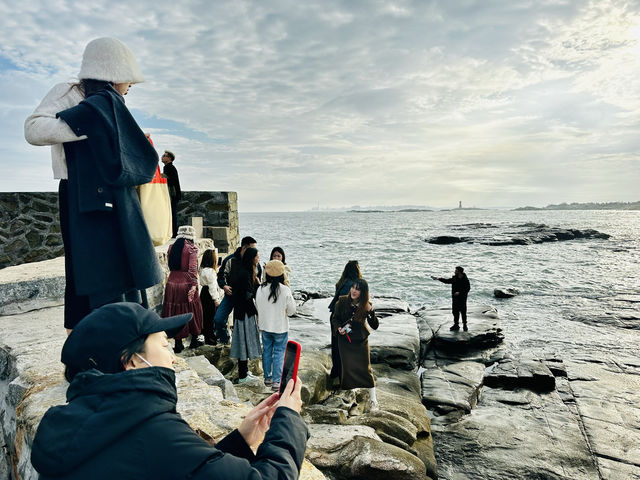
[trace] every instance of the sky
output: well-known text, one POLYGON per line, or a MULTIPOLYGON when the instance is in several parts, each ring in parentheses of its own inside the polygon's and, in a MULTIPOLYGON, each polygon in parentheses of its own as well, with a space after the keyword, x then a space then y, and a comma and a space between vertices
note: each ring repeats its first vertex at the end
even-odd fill
POLYGON ((24 141, 23 122, 53 85, 76 79, 85 45, 94 38, 112 35, 131 48, 147 81, 133 86, 125 101, 144 131, 151 132, 157 151, 173 150, 183 190, 237 191, 240 211, 293 211, 351 206, 418 205, 436 207, 512 207, 567 202, 639 201, 640 192, 640 0, 470 0, 370 1, 348 0, 165 1, 105 2, 56 0, 0 1, 0 107, 0 191, 56 191, 48 147, 34 147, 24 141))

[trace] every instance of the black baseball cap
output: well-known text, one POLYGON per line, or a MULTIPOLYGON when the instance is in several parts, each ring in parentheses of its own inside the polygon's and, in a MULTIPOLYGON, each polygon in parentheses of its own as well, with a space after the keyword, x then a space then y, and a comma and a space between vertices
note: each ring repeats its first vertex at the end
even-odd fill
POLYGON ((91 369, 96 369, 104 373, 116 373, 122 370, 121 359, 122 352, 125 347, 136 340, 157 332, 165 331, 170 338, 179 333, 182 329, 192 318, 192 312, 165 318, 161 318, 158 314, 135 303, 122 302, 105 305, 93 311, 77 324, 67 339, 62 349, 61 360, 68 368, 76 373, 91 369))

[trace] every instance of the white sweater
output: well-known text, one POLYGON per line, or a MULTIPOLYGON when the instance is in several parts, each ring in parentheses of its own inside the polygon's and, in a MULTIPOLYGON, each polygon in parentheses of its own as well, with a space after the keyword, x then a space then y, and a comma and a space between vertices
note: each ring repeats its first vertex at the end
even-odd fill
POLYGON ((217 283, 217 277, 216 273, 213 268, 209 267, 205 267, 200 270, 200 283, 202 287, 207 286, 209 291, 210 295, 215 302, 220 302, 221 298, 222 292, 217 283))
POLYGON ((283 333, 289 331, 289 321, 288 317, 296 313, 296 306, 290 289, 287 285, 280 284, 276 303, 269 299, 270 286, 266 285, 260 286, 256 292, 255 303, 258 314, 258 325, 260 330, 273 333, 283 333))
POLYGON ((84 140, 86 136, 78 137, 68 125, 62 120, 55 117, 57 113, 77 105, 85 98, 82 91, 72 83, 61 83, 54 86, 48 93, 34 112, 25 121, 24 130, 25 138, 31 145, 42 146, 51 145, 52 166, 55 179, 68 179, 66 160, 62 143, 84 140))

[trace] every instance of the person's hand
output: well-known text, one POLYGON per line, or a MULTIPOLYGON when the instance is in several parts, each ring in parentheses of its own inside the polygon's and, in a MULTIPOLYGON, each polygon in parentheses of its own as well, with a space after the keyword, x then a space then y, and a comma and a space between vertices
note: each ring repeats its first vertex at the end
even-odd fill
POLYGON ((192 286, 188 293, 188 301, 191 302, 194 300, 196 289, 197 288, 196 286, 192 286))
POLYGON ((300 379, 296 377, 295 380, 295 387, 294 384, 294 379, 289 380, 285 389, 281 396, 277 406, 282 406, 287 407, 293 410, 299 414, 302 406, 301 393, 302 383, 300 379))
POLYGON ((238 427, 238 431, 250 447, 257 447, 262 441, 270 425, 271 419, 278 405, 278 394, 274 393, 261 402, 250 411, 238 427))
POLYGON ((345 331, 343 327, 339 327, 337 330, 340 335, 345 335, 345 331))
POLYGON ((455 296, 459 296, 459 292, 455 292, 454 295, 455 296))
POLYGON ((214 305, 215 303, 216 308, 219 307, 220 303, 219 301, 214 301, 214 305))
POLYGON ((437 280, 437 277, 433 276, 429 277, 434 280, 437 280))
POLYGON ((373 308, 371 303, 369 302, 367 306, 366 311, 371 311, 373 308))
POLYGON ((232 288, 230 286, 226 285, 223 288, 225 295, 230 296, 232 295, 232 288))

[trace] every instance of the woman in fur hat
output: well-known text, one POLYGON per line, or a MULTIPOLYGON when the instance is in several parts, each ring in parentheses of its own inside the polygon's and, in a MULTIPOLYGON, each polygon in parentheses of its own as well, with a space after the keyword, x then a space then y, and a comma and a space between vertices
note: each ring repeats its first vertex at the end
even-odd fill
POLYGON ((192 312, 193 316, 191 320, 175 337, 174 351, 179 354, 183 349, 182 339, 191 335, 191 340, 189 348, 196 348, 204 344, 197 339, 203 327, 203 312, 198 289, 198 250, 195 244, 195 227, 187 225, 179 227, 176 241, 168 249, 168 262, 170 273, 165 288, 162 312, 162 318, 192 312))
POLYGON ((132 53, 122 42, 113 38, 99 38, 90 42, 85 49, 77 83, 62 83, 53 87, 33 113, 25 120, 25 138, 32 145, 50 145, 54 179, 60 179, 59 189, 60 221, 65 253, 65 272, 66 278, 64 323, 68 332, 93 309, 103 304, 125 300, 144 303, 140 292, 160 282, 163 275, 149 235, 134 187, 151 181, 157 167, 158 155, 125 106, 124 99, 131 85, 144 81, 132 53))

